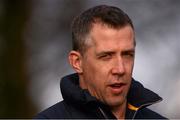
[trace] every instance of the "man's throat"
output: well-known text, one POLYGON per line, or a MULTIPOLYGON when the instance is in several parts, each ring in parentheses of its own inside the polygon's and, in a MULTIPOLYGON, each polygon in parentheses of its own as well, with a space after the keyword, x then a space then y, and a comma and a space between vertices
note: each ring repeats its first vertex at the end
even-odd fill
POLYGON ((114 107, 111 107, 111 110, 113 114, 114 114, 117 119, 125 119, 126 112, 127 100, 122 104, 122 105, 114 107))

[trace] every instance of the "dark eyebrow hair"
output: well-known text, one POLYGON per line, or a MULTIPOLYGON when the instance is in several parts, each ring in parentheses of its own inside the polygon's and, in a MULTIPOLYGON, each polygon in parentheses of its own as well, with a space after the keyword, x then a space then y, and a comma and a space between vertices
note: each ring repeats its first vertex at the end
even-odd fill
POLYGON ((122 51, 121 55, 122 54, 123 55, 129 55, 134 56, 135 54, 135 49, 130 49, 122 51))
POLYGON ((127 53, 131 52, 135 53, 135 48, 131 48, 133 49, 127 49, 121 52, 123 53, 127 53))
POLYGON ((102 51, 98 53, 96 53, 96 55, 97 57, 102 55, 111 54, 115 54, 115 52, 113 51, 102 51))
MULTIPOLYGON (((96 53, 96 56, 99 57, 100 56, 109 54, 110 55, 115 54, 115 52, 111 50, 106 50, 108 51, 102 51, 98 53, 96 53)), ((127 49, 122 51, 122 54, 129 53, 135 53, 135 48, 130 48, 132 49, 127 49)))

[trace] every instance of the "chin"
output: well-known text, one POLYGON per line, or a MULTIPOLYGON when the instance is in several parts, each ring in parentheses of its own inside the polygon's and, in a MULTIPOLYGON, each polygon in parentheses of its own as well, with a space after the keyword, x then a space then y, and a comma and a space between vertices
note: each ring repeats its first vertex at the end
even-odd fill
POLYGON ((112 98, 107 101, 107 104, 112 107, 115 106, 119 106, 123 104, 126 100, 125 98, 121 96, 121 97, 116 98, 112 98))

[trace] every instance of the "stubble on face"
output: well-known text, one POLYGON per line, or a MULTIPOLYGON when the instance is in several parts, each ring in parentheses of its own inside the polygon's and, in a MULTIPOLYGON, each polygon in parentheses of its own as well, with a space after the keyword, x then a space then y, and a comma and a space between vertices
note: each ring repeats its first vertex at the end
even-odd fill
POLYGON ((124 28, 118 29, 109 28, 108 26, 103 26, 99 24, 95 24, 91 32, 91 41, 86 52, 85 53, 82 58, 82 66, 83 72, 81 76, 80 74, 80 84, 81 88, 85 89, 89 89, 88 90, 92 96, 94 96, 101 101, 106 104, 113 107, 117 106, 121 106, 122 104, 126 103, 126 98, 131 82, 131 78, 133 66, 134 58, 132 58, 131 54, 134 54, 134 43, 133 38, 134 40, 134 34, 132 28, 129 26, 125 26, 124 28), (125 63, 121 64, 121 60, 126 62, 125 63), (121 70, 122 68, 124 71, 123 73, 121 70), (120 65, 125 65, 126 66, 122 66, 120 65), (120 40, 121 42, 118 41, 120 40))

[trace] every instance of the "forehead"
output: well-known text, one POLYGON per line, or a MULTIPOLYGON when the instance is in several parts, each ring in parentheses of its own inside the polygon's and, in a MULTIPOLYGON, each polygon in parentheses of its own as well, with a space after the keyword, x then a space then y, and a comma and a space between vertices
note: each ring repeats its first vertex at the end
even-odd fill
POLYGON ((91 43, 91 47, 96 47, 98 49, 130 49, 134 48, 135 44, 135 40, 134 31, 130 25, 125 26, 121 28, 113 28, 106 25, 100 24, 94 24, 90 33, 91 43))

